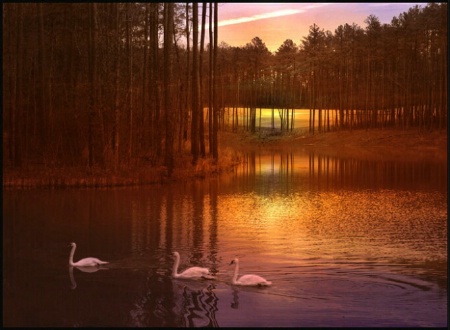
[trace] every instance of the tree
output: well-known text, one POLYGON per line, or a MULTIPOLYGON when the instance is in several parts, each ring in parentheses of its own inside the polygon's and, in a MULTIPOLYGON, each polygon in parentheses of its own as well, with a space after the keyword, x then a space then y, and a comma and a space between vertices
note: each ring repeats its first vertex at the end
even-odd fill
POLYGON ((206 156, 206 152, 204 134, 204 112, 203 85, 204 78, 203 71, 203 56, 204 52, 205 32, 205 24, 206 18, 207 2, 202 2, 202 14, 201 33, 200 42, 199 65, 199 115, 198 114, 199 121, 199 135, 200 149, 200 153, 203 158, 206 156))
MULTIPOLYGON (((319 28, 315 23, 310 28, 308 37, 303 38, 302 42, 303 46, 303 51, 308 59, 310 67, 309 75, 310 85, 310 132, 314 133, 315 121, 315 111, 317 106, 320 105, 318 102, 319 95, 318 91, 321 82, 319 72, 321 68, 321 56, 325 35, 324 31, 319 28)), ((320 108, 319 111, 320 114, 320 108)))
POLYGON ((280 112, 281 130, 285 129, 288 130, 290 126, 292 131, 294 115, 294 106, 295 102, 294 97, 294 89, 293 87, 296 76, 296 57, 298 50, 296 44, 290 39, 286 39, 276 52, 275 60, 277 64, 277 72, 282 77, 279 88, 280 92, 282 108, 280 112), (291 109, 291 124, 289 121, 289 109, 291 109))
POLYGON ((95 126, 97 100, 96 98, 97 82, 96 39, 97 41, 97 17, 96 4, 92 2, 89 6, 89 68, 89 76, 90 90, 89 97, 90 95, 89 110, 88 139, 89 161, 88 163, 89 167, 93 167, 96 161, 95 153, 96 149, 94 145, 95 144, 96 124, 95 126))
POLYGON ((156 155, 156 159, 160 157, 162 152, 161 150, 162 140, 161 135, 160 102, 160 97, 161 87, 159 75, 159 37, 158 33, 159 27, 158 17, 159 13, 159 3, 150 3, 150 54, 151 58, 150 73, 150 85, 149 85, 151 97, 150 101, 151 103, 151 147, 156 155))
POLYGON ((120 41, 119 16, 119 4, 117 3, 112 4, 113 8, 113 12, 114 30, 116 36, 114 44, 115 44, 114 72, 114 112, 113 135, 113 148, 114 168, 116 172, 119 165, 119 155, 120 135, 119 131, 120 117, 119 84, 119 71, 120 41))
POLYGON ((174 20, 173 16, 174 12, 174 3, 165 3, 164 6, 164 80, 164 100, 165 122, 165 165, 167 168, 167 172, 169 177, 171 176, 174 168, 173 141, 173 134, 172 130, 173 126, 173 108, 172 98, 174 91, 172 78, 173 58, 173 44, 172 44, 174 20))
POLYGON ((17 22, 16 27, 17 31, 16 54, 18 58, 16 61, 16 66, 15 70, 17 77, 15 85, 15 106, 11 117, 12 123, 12 132, 11 137, 12 143, 13 167, 22 167, 22 124, 21 126, 24 111, 23 106, 23 95, 22 93, 24 89, 23 74, 23 64, 25 60, 23 50, 24 40, 23 27, 22 8, 20 4, 17 4, 17 22))
POLYGON ((197 162, 199 154, 199 133, 198 128, 200 119, 199 116, 199 71, 198 67, 199 63, 198 54, 198 3, 194 2, 193 5, 193 54, 192 77, 192 102, 191 137, 191 152, 193 157, 193 161, 194 165, 197 162))
POLYGON ((219 111, 217 101, 217 50, 218 28, 218 4, 216 1, 214 4, 214 43, 213 50, 214 48, 213 71, 213 108, 214 106, 213 113, 213 129, 212 136, 213 134, 212 145, 212 151, 213 157, 217 162, 218 158, 218 119, 219 111))

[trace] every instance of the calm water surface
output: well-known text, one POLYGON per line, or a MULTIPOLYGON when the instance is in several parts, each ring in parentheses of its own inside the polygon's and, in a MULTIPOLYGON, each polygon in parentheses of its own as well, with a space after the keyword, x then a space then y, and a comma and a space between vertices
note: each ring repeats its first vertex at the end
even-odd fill
POLYGON ((3 326, 324 326, 447 326, 447 163, 426 162, 389 162, 334 158, 306 153, 287 154, 267 153, 244 154, 242 164, 232 173, 210 180, 135 188, 108 189, 3 191, 3 326), (218 276, 216 281, 174 280, 169 277, 173 263, 172 250, 181 254, 180 271, 191 264, 208 267, 218 276), (235 257, 240 258, 240 274, 256 273, 273 282, 270 288, 244 288, 231 285, 234 268, 228 264, 235 257), (92 256, 111 262, 103 269, 81 269, 68 267, 69 246, 73 240, 78 245, 74 259, 92 256))

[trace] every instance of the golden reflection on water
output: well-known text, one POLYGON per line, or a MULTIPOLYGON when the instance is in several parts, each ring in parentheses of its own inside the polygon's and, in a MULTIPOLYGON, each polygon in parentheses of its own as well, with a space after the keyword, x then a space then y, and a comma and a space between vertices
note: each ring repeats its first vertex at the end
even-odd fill
POLYGON ((419 258, 434 244, 442 250, 433 256, 445 258, 442 239, 446 232, 446 223, 441 223, 442 232, 439 234, 435 221, 446 217, 446 212, 429 205, 421 205, 409 214, 404 206, 410 204, 410 197, 388 191, 381 194, 371 194, 366 192, 346 194, 322 193, 313 197, 299 194, 288 198, 279 195, 269 198, 262 197, 252 194, 224 198, 219 208, 221 223, 221 231, 226 232, 228 237, 232 237, 238 251, 244 252, 242 247, 246 246, 245 253, 257 252, 263 254, 276 254, 321 257, 329 256, 342 257, 347 254, 361 258, 380 257, 419 258), (405 210, 405 214, 399 214, 399 208, 405 210), (422 239, 416 235, 421 234, 422 239))
POLYGON ((218 269, 217 257, 220 248, 230 260, 235 255, 281 256, 286 259, 302 260, 306 258, 338 258, 392 260, 410 259, 417 260, 446 258, 446 246, 447 210, 441 206, 445 197, 442 193, 445 171, 428 171, 429 164, 372 162, 321 157, 311 154, 254 154, 246 155, 244 163, 237 168, 235 174, 215 179, 187 184, 180 191, 180 186, 175 185, 154 195, 151 200, 144 198, 141 205, 135 201, 132 207, 132 245, 137 251, 148 243, 162 250, 178 250, 185 255, 185 262, 205 263, 213 259, 212 268, 218 269))
POLYGON ((252 250, 265 254, 281 253, 294 256, 325 257, 351 256, 355 258, 410 258, 417 259, 430 258, 445 258, 445 244, 447 210, 442 207, 443 198, 442 191, 446 191, 446 177, 445 164, 358 161, 354 159, 345 160, 311 154, 302 155, 253 153, 245 155, 243 164, 235 170, 235 175, 225 190, 226 194, 221 200, 219 207, 220 228, 237 246, 236 250, 248 252, 252 250), (436 250, 434 255, 430 250, 436 250))

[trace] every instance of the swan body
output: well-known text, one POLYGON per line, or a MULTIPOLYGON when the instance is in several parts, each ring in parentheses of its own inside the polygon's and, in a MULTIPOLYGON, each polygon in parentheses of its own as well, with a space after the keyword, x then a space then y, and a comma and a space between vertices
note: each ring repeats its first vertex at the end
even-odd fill
POLYGON ((208 268, 198 267, 191 267, 187 269, 180 273, 178 273, 178 269, 180 260, 180 256, 178 252, 173 252, 173 254, 175 258, 175 260, 172 271, 172 277, 174 278, 189 279, 196 279, 200 278, 211 279, 215 279, 215 277, 211 275, 211 274, 208 268))
POLYGON ((232 280, 232 284, 234 285, 249 286, 269 286, 273 283, 272 282, 267 280, 260 276, 252 274, 243 275, 238 280, 239 264, 239 260, 240 259, 236 258, 231 261, 230 265, 235 264, 235 268, 234 273, 232 280))
POLYGON ((81 267, 94 267, 99 266, 103 264, 107 264, 108 262, 107 261, 103 261, 97 258, 90 257, 82 259, 74 263, 73 261, 73 257, 76 249, 76 244, 73 242, 69 244, 72 248, 70 254, 69 260, 69 264, 70 266, 81 267))

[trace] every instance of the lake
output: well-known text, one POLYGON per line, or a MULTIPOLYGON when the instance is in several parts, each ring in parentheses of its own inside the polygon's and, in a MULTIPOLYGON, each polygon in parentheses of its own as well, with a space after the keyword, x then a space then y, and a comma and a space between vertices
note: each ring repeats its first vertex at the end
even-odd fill
POLYGON ((447 163, 428 161, 378 161, 330 157, 299 150, 294 153, 271 151, 242 154, 243 162, 232 172, 216 178, 134 188, 3 190, 3 326, 55 327, 107 326, 112 327, 235 327, 239 326, 338 327, 447 327, 448 282, 447 261, 447 163), (181 253, 180 270, 193 266, 209 267, 217 280, 190 280, 172 279, 173 251, 181 253), (269 288, 241 287, 230 284, 235 267, 229 262, 236 257, 240 260, 240 274, 257 274, 273 282, 269 288), (70 241, 78 243, 74 258, 96 257, 111 262, 100 269, 83 269, 69 266, 70 241))

